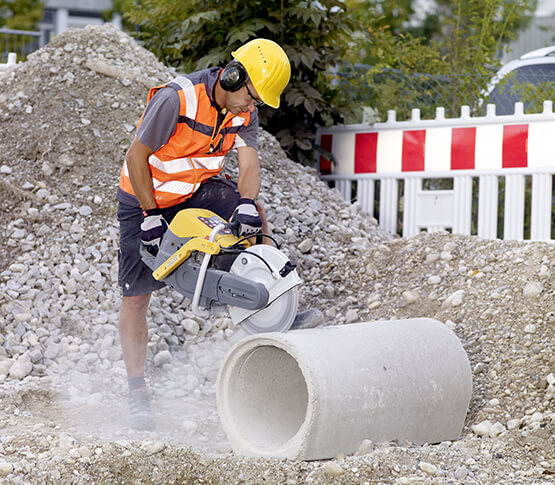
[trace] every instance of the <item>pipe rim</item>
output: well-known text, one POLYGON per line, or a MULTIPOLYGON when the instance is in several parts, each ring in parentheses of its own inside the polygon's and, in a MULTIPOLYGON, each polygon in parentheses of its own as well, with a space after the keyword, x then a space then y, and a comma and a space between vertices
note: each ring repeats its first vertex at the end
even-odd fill
POLYGON ((216 403, 221 423, 227 437, 235 451, 249 456, 266 457, 293 458, 302 454, 304 442, 303 437, 307 435, 313 419, 315 402, 313 385, 310 372, 286 337, 287 334, 276 333, 272 334, 268 333, 263 336, 255 335, 248 337, 230 349, 218 374, 216 385, 216 403), (296 365, 306 389, 306 397, 304 409, 304 416, 294 433, 287 439, 278 443, 260 445, 245 437, 244 431, 237 423, 229 402, 231 377, 237 366, 241 366, 253 353, 260 348, 272 348, 286 354, 296 365))

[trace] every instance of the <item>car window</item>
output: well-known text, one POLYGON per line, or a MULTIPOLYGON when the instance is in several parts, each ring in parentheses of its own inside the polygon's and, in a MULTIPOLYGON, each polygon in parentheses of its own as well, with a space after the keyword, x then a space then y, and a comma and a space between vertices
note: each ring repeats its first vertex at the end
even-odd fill
MULTIPOLYGON (((489 103, 496 104, 496 113, 500 115, 507 115, 514 114, 514 103, 522 100, 522 89, 515 89, 515 85, 520 85, 523 83, 530 83, 537 87, 543 83, 555 83, 555 63, 553 64, 542 64, 522 66, 508 74, 506 79, 495 86, 491 93, 489 103)), ((546 92, 541 92, 545 100, 553 99, 553 94, 554 84, 552 88, 546 92)), ((526 108, 529 103, 524 102, 526 108)))
POLYGON ((526 81, 534 84, 538 84, 542 82, 555 82, 555 63, 553 64, 543 64, 524 66, 516 69, 516 81, 521 82, 526 81))

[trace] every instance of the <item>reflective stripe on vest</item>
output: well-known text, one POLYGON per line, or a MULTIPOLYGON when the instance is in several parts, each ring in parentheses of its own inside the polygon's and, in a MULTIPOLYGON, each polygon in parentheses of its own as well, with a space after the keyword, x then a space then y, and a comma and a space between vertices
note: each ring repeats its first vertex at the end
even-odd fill
MULTIPOLYGON (((237 134, 242 127, 250 123, 250 113, 242 113, 238 116, 228 112, 217 127, 218 111, 212 104, 204 82, 194 83, 186 76, 180 76, 167 84, 150 90, 147 103, 151 100, 158 89, 167 86, 176 90, 180 100, 179 114, 175 133, 169 138, 168 143, 149 156, 148 162, 152 178, 155 199, 158 207, 169 207, 185 200, 191 196, 205 180, 221 172, 224 162, 224 156, 230 149, 246 145, 237 134)), ((120 188, 126 192, 135 195, 129 179, 128 164, 124 162, 120 178, 120 188)))

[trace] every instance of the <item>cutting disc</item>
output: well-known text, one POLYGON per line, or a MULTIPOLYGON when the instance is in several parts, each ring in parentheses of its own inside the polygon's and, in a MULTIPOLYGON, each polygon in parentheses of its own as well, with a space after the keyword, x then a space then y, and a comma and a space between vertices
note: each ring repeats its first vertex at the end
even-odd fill
POLYGON ((253 334, 267 332, 286 332, 291 326, 296 316, 298 304, 298 288, 294 287, 274 300, 269 306, 255 313, 243 321, 241 325, 247 332, 253 334))
POLYGON ((301 282, 295 271, 283 278, 279 275, 279 271, 289 259, 277 248, 267 245, 257 245, 248 249, 236 258, 229 272, 263 284, 268 290, 270 297, 268 306, 262 309, 253 311, 231 306, 228 308, 233 321, 240 324, 248 333, 285 332, 291 327, 297 312, 298 302, 298 291, 297 287, 301 282))

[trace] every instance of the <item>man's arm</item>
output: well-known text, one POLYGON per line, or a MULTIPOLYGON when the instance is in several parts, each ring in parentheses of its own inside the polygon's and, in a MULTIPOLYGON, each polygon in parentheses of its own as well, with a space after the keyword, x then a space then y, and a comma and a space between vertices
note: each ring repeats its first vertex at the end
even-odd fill
POLYGON ((126 155, 126 160, 129 173, 129 178, 136 196, 142 208, 145 210, 153 209, 157 207, 154 197, 152 181, 150 170, 148 162, 148 158, 154 151, 150 148, 142 143, 135 137, 126 155))
POLYGON ((256 199, 258 195, 261 186, 260 169, 257 152, 253 147, 247 146, 237 147, 239 172, 238 179, 238 189, 242 198, 256 199))

